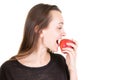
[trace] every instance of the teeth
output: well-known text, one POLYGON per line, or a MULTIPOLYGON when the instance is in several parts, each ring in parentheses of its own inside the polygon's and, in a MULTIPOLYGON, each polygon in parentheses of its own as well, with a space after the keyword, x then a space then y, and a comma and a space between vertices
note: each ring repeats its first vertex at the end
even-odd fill
POLYGON ((55 42, 59 45, 60 44, 60 40, 58 40, 55 42))
POLYGON ((59 45, 61 40, 61 39, 59 39, 58 42, 59 45))

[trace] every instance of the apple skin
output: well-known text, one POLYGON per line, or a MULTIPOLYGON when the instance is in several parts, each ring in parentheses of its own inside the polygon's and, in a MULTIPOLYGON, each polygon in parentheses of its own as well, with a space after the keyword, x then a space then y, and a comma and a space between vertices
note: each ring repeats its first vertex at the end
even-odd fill
POLYGON ((71 46, 67 45, 67 43, 71 43, 75 44, 75 42, 69 39, 62 39, 60 42, 60 48, 62 51, 62 48, 67 48, 65 47, 74 48, 71 46))

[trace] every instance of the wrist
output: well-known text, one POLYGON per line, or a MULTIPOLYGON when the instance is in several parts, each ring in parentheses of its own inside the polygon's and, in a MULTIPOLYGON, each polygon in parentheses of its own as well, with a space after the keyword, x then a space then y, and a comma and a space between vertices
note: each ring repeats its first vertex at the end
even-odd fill
POLYGON ((73 71, 73 69, 69 71, 70 73, 70 80, 78 80, 77 70, 75 68, 73 71))

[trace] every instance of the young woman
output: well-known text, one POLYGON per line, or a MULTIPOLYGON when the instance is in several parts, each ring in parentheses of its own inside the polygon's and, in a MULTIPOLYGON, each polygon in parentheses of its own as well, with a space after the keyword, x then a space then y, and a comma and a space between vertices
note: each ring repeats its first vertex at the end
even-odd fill
POLYGON ((62 53, 66 53, 66 57, 65 59, 62 55, 54 53, 58 51, 59 43, 58 43, 61 38, 66 35, 63 28, 64 21, 60 10, 56 5, 44 4, 41 3, 36 5, 29 11, 25 24, 24 29, 24 33, 23 40, 21 44, 20 48, 17 55, 14 56, 9 60, 3 63, 0 69, 0 80, 77 80, 76 61, 76 55, 77 43, 73 44, 74 43, 69 43, 67 44, 71 46, 74 48, 64 48, 62 51, 62 53))

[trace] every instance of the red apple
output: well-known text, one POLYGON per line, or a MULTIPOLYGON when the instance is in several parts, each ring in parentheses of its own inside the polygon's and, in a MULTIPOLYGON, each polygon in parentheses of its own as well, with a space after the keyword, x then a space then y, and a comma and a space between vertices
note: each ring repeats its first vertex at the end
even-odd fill
POLYGON ((60 42, 60 48, 62 51, 62 48, 66 48, 67 47, 71 48, 73 47, 66 44, 68 43, 74 43, 74 44, 76 43, 69 39, 62 39, 60 42))

